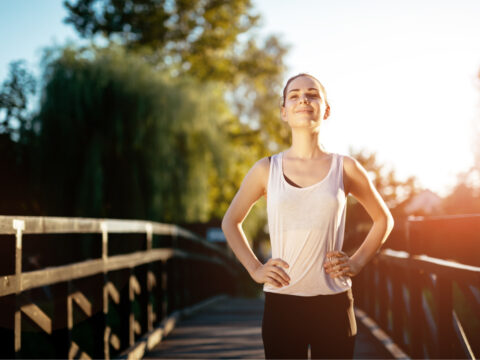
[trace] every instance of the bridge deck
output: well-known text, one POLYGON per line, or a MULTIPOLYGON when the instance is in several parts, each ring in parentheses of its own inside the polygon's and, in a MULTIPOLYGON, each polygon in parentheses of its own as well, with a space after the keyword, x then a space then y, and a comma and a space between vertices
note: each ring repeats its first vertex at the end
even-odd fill
MULTIPOLYGON (((263 346, 261 336, 261 326, 264 303, 262 299, 228 298, 197 314, 180 322, 169 336, 147 354, 144 358, 168 358, 172 359, 203 358, 252 358, 259 359, 264 358, 263 346)), ((392 356, 361 322, 357 318, 358 333, 355 348, 355 358, 371 358, 392 359, 392 356)))

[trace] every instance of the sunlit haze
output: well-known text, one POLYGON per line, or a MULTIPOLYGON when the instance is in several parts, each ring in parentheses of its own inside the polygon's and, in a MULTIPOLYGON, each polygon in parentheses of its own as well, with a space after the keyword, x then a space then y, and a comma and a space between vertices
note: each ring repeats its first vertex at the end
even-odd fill
POLYGON ((347 153, 350 146, 357 150, 363 149, 376 152, 381 164, 394 168, 400 180, 415 174, 421 186, 445 195, 456 181, 456 173, 467 170, 473 163, 473 122, 480 118, 479 108, 480 88, 476 78, 480 68, 480 1, 475 1, 304 1, 257 0, 255 4, 262 16, 262 34, 275 33, 291 46, 287 59, 288 76, 307 71, 319 78, 326 88, 331 108, 331 116, 325 123, 320 136, 328 151, 347 153))

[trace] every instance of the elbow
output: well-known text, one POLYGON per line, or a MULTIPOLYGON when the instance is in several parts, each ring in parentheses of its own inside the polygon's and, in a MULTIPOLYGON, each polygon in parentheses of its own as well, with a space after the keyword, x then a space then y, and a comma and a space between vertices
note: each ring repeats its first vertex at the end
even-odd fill
POLYGON ((385 235, 382 240, 381 244, 383 245, 386 241, 388 238, 394 227, 394 219, 392 215, 388 212, 383 219, 383 221, 382 221, 385 225, 385 235))
POLYGON ((394 227, 394 219, 390 212, 388 211, 384 213, 378 216, 378 217, 374 222, 383 230, 379 230, 383 233, 383 235, 380 241, 380 245, 384 244, 388 238, 394 227))
POLYGON ((230 229, 233 222, 232 221, 231 217, 227 214, 225 214, 222 220, 221 224, 221 228, 225 235, 229 228, 230 229))
POLYGON ((377 218, 374 219, 374 223, 378 223, 378 224, 383 226, 386 227, 389 232, 393 229, 394 225, 394 219, 390 212, 384 212, 386 213, 379 214, 377 218))
POLYGON ((388 213, 386 223, 387 221, 387 227, 389 232, 391 232, 393 230, 395 222, 394 223, 394 219, 392 215, 390 214, 392 213, 388 213))
POLYGON ((227 215, 225 215, 222 220, 221 224, 221 228, 224 233, 225 233, 225 230, 228 226, 228 220, 227 215))

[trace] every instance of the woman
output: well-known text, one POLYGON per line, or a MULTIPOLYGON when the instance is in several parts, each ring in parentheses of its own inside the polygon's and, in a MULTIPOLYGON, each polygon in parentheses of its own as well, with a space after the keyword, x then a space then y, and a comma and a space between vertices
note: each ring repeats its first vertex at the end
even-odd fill
POLYGON ((393 219, 386 205, 374 187, 363 167, 352 157, 327 152, 319 142, 321 124, 330 115, 330 107, 327 101, 325 89, 317 79, 307 74, 300 74, 289 79, 283 91, 283 102, 281 108, 281 119, 291 127, 292 143, 290 148, 282 152, 256 162, 245 177, 222 221, 222 227, 230 247, 254 280, 264 285, 265 303, 262 325, 262 336, 266 358, 306 358, 309 345, 312 358, 352 358, 356 331, 350 277, 357 275, 378 250, 393 228, 393 219), (242 230, 242 223, 254 203, 264 194, 267 198, 268 223, 273 256, 263 265, 255 256, 242 230), (346 197, 351 193, 364 207, 374 222, 362 245, 351 257, 341 251, 343 243, 346 209, 346 197))

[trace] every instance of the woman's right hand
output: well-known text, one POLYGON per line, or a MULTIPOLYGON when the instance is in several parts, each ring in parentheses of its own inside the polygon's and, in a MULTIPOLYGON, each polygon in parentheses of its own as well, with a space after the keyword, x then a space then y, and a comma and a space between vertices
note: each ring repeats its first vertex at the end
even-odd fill
POLYGON ((270 259, 264 264, 259 266, 252 272, 251 276, 256 282, 261 284, 266 283, 270 284, 276 287, 280 287, 284 286, 289 285, 290 279, 288 275, 282 267, 287 268, 289 267, 288 263, 278 258, 276 259, 270 259))

